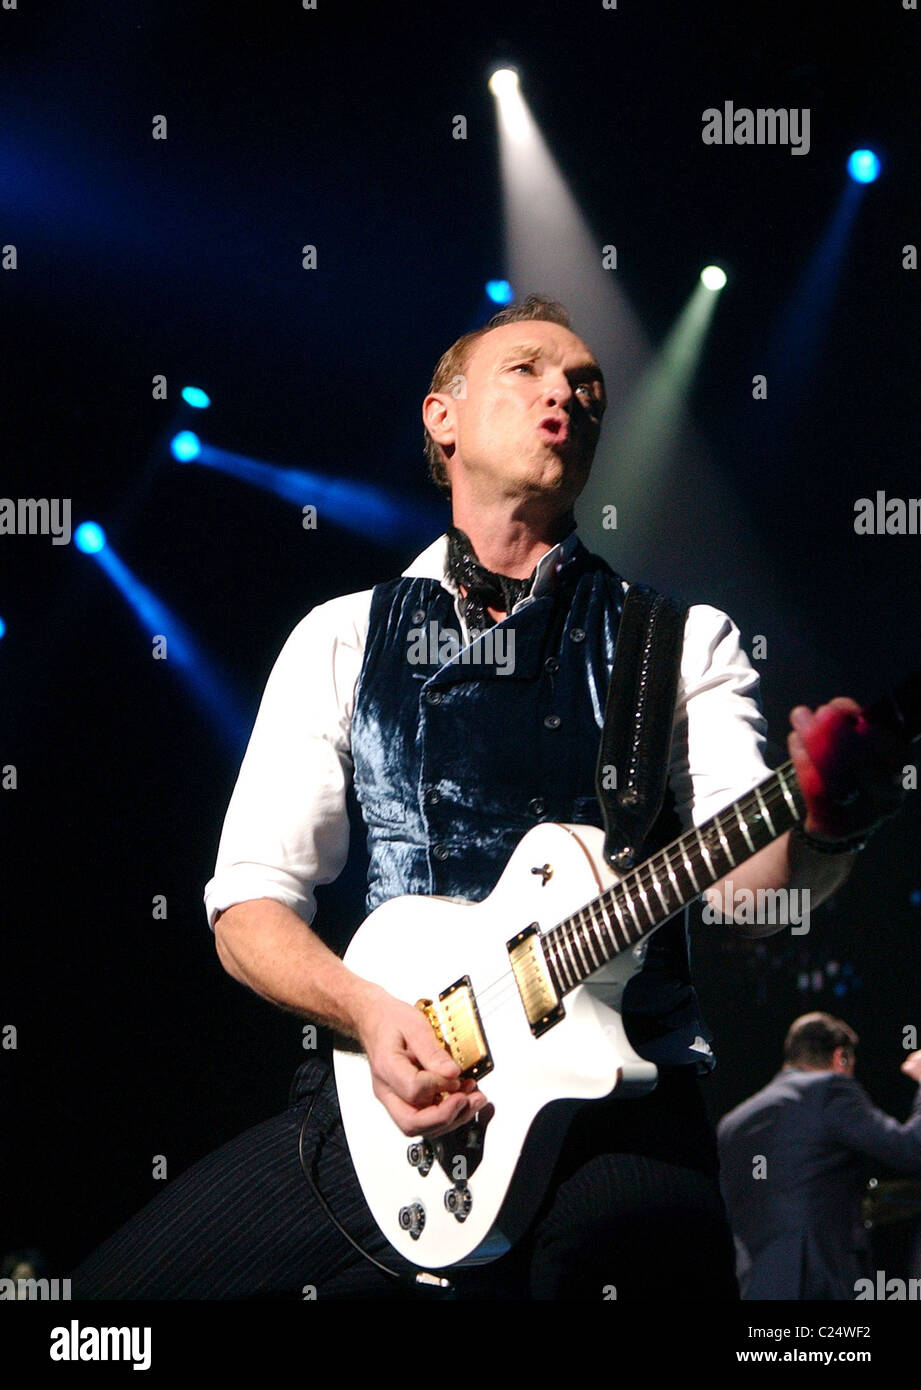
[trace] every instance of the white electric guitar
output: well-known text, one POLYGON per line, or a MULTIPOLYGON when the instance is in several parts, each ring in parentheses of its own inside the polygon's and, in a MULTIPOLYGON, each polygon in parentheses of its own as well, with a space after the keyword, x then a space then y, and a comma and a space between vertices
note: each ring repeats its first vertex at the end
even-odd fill
MULTIPOLYGON (((753 854, 804 818, 804 801, 789 761, 752 791, 619 879, 603 859, 604 834, 596 827, 547 823, 536 826, 519 842, 491 896, 476 905, 418 895, 393 898, 373 911, 353 938, 343 959, 351 970, 423 1009, 440 1041, 490 1102, 473 1121, 436 1140, 406 1139, 373 1093, 370 1068, 364 1053, 339 1047, 335 1054, 335 1076, 346 1137, 364 1196, 384 1235, 407 1260, 430 1269, 495 1260, 524 1232, 543 1196, 576 1101, 644 1093, 656 1084, 656 1067, 635 1054, 625 1035, 618 1007, 625 984, 641 966, 650 933, 753 854)), ((904 710, 888 697, 905 732, 904 710)))

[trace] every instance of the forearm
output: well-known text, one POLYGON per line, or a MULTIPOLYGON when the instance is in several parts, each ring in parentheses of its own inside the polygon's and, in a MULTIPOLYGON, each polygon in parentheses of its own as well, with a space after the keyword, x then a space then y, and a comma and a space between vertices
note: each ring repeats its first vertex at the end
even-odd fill
POLYGON ((461 1079, 459 1066, 436 1038, 425 1016, 411 1005, 389 995, 383 988, 355 975, 290 908, 272 899, 255 899, 233 905, 215 919, 215 939, 219 957, 227 972, 269 1001, 359 1040, 370 1064, 374 1093, 403 1134, 436 1137, 470 1120, 487 1101, 472 1080, 461 1079))
POLYGON ((353 973, 290 908, 272 899, 257 899, 235 904, 219 915, 215 923, 215 944, 221 964, 231 976, 277 1006, 329 1026, 351 1037, 358 1037, 360 1023, 379 988, 353 973))
MULTIPOLYGON (((718 916, 727 899, 732 900, 734 894, 747 891, 756 894, 760 889, 808 892, 809 910, 818 906, 844 883, 851 872, 854 856, 850 854, 826 855, 812 851, 800 840, 787 832, 734 869, 710 888, 705 894, 712 909, 718 916)), ((782 924, 773 923, 731 923, 740 934, 754 938, 773 934, 783 929, 782 924)))

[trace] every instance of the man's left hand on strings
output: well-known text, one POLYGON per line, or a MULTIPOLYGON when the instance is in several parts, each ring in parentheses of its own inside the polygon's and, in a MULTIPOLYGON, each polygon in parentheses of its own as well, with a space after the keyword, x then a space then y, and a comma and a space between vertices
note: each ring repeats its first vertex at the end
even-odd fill
POLYGON ((896 813, 904 798, 902 774, 908 755, 908 744, 891 730, 866 720, 858 704, 850 698, 837 697, 813 711, 805 706, 797 706, 789 714, 793 728, 786 742, 808 810, 804 828, 809 835, 830 841, 843 840, 872 830, 879 821, 896 813))

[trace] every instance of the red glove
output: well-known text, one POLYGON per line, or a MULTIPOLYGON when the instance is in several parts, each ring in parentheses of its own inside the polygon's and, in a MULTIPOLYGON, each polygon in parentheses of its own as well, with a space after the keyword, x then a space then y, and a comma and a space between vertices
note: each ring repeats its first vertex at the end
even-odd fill
POLYGON ((908 743, 887 728, 867 722, 855 700, 838 696, 812 713, 806 706, 795 707, 790 714, 793 730, 788 737, 788 748, 807 807, 804 829, 809 835, 828 840, 845 840, 871 831, 881 820, 896 813, 905 795, 901 776, 909 754, 908 743))

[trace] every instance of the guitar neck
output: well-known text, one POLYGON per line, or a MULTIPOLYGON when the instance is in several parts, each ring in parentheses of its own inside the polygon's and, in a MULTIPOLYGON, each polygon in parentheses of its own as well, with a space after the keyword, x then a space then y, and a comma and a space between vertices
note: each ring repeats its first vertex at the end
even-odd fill
MULTIPOLYGON (((805 818, 805 804, 791 760, 786 762, 766 779, 701 826, 693 828, 631 872, 618 883, 542 936, 544 953, 558 996, 562 997, 623 951, 629 950, 743 862, 805 818)), ((862 712, 868 722, 885 726, 904 737, 915 738, 921 729, 921 674, 915 673, 882 699, 862 712)))
POLYGON ((690 830, 627 875, 621 881, 543 935, 544 954, 560 998, 617 955, 632 948, 724 876, 804 818, 805 806, 792 763, 788 761, 767 779, 705 823, 690 830))

